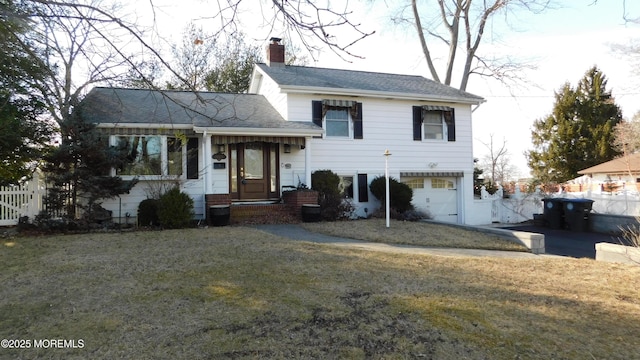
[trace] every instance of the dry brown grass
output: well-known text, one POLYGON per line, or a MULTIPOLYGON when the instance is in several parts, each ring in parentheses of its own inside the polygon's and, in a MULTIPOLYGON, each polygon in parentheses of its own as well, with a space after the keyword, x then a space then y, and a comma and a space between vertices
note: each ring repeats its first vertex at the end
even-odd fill
POLYGON ((114 234, 96 234, 0 240, 0 339, 84 339, 83 349, 0 349, 0 358, 103 359, 345 358, 510 359, 637 359, 640 351, 640 267, 596 262, 591 260, 457 258, 377 253, 287 240, 247 227, 220 228, 114 234))
POLYGON ((411 222, 391 220, 390 227, 386 228, 385 219, 368 219, 366 220, 306 223, 300 225, 308 230, 329 235, 382 243, 414 245, 419 246, 494 250, 517 251, 529 251, 526 247, 496 235, 467 230, 450 226, 425 222, 411 222))

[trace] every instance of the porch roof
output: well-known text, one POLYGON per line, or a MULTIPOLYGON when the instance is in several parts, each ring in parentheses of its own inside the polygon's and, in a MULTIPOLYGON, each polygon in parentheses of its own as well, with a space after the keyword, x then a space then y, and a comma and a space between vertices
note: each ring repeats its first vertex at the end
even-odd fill
POLYGON ((264 96, 253 94, 236 94, 182 91, 160 91, 152 90, 96 87, 88 93, 77 110, 85 121, 96 124, 102 128, 123 128, 194 129, 228 133, 247 130, 254 130, 261 132, 306 134, 311 135, 321 132, 321 128, 311 122, 287 122, 271 105, 264 96))
POLYGON ((465 174, 461 171, 401 171, 400 174, 401 177, 461 177, 465 174))

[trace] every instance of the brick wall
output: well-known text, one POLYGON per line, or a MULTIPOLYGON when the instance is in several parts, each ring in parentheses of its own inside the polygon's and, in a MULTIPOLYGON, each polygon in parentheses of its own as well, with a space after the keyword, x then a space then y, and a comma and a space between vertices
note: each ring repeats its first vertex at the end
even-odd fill
POLYGON ((284 203, 291 207, 292 211, 297 211, 299 214, 302 204, 318 204, 318 192, 311 190, 299 190, 297 191, 293 191, 283 192, 283 197, 284 203))

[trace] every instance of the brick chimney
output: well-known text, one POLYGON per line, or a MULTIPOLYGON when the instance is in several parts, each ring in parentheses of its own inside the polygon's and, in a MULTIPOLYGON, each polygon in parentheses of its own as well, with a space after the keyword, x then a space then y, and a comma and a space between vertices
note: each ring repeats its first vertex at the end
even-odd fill
POLYGON ((280 43, 282 39, 280 38, 272 37, 270 39, 271 43, 267 47, 267 66, 285 66, 285 51, 284 46, 280 43))

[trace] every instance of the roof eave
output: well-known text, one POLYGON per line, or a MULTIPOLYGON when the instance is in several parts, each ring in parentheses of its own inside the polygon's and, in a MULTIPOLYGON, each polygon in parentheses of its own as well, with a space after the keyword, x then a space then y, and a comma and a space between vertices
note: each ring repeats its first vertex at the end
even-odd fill
POLYGON ((180 129, 192 129, 194 125, 190 124, 174 124, 152 123, 93 123, 99 128, 132 128, 155 129, 159 128, 180 129))
POLYGON ((487 101, 483 98, 470 98, 452 97, 411 93, 389 92, 370 90, 317 87, 286 85, 280 85, 281 91, 285 93, 293 92, 297 93, 314 94, 340 95, 347 96, 363 96, 377 98, 388 98, 404 100, 421 101, 449 102, 462 103, 472 105, 479 105, 487 101))
POLYGON ((322 135, 323 131, 322 129, 289 129, 267 128, 232 127, 193 127, 194 132, 199 133, 214 133, 220 135, 236 135, 249 136, 253 135, 266 136, 301 136, 301 137, 322 135))

